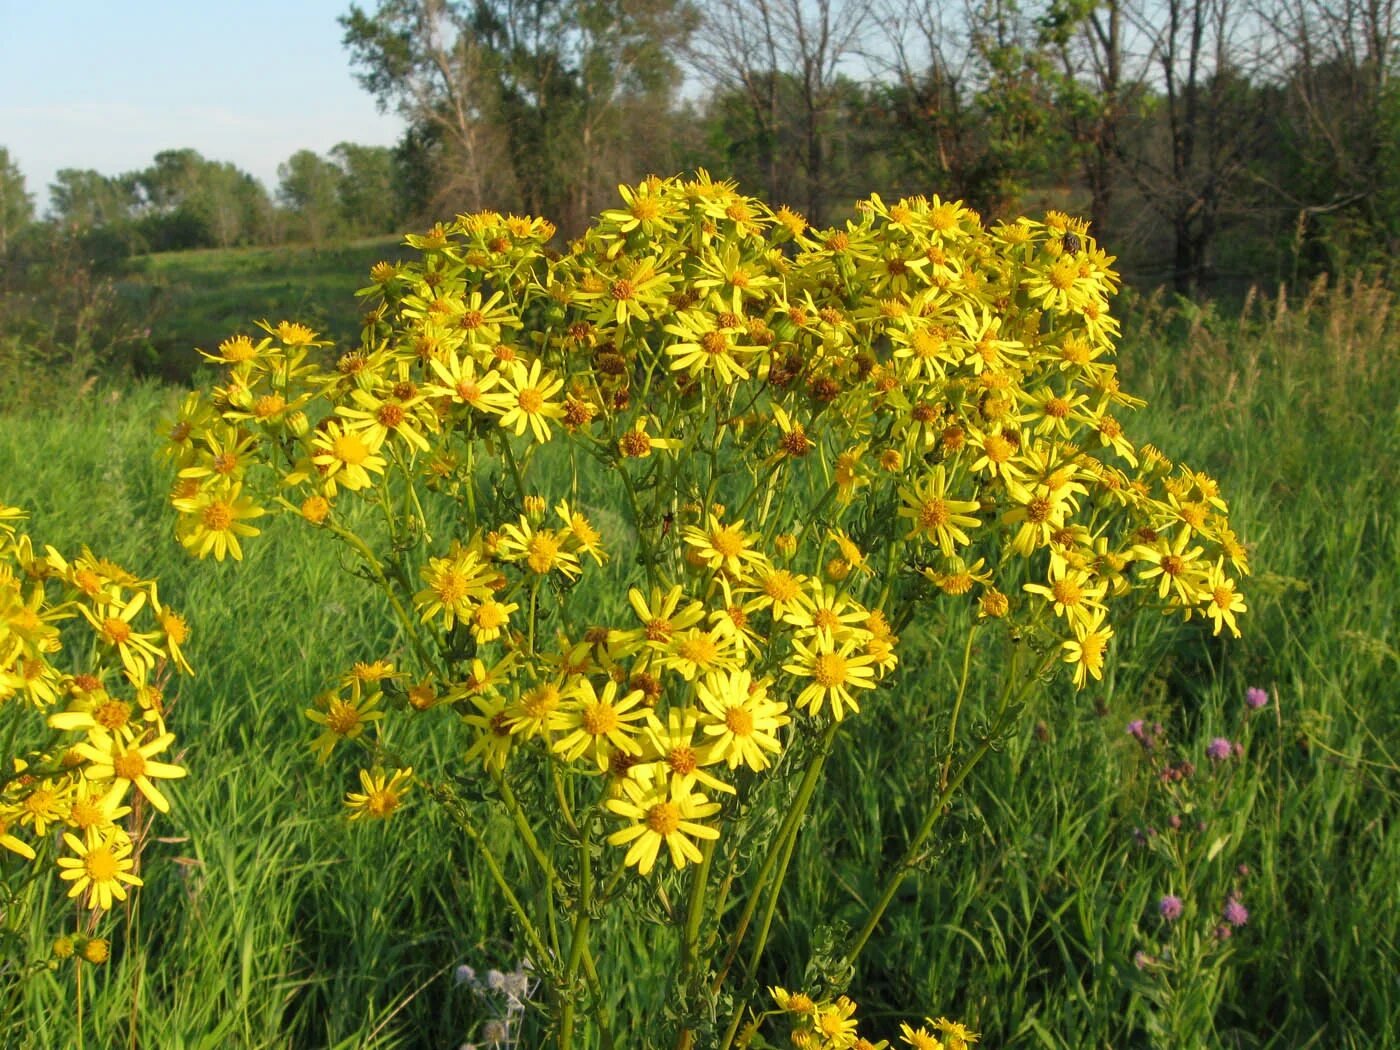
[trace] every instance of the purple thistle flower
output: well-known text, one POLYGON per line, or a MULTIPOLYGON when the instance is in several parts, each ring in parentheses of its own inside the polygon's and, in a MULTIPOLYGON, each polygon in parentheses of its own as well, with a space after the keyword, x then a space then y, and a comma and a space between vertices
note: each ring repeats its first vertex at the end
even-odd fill
POLYGON ((1207 756, 1214 761, 1222 761, 1231 757, 1233 750, 1232 744, 1227 738, 1217 737, 1212 740, 1207 748, 1207 756))
POLYGON ((1230 897, 1224 908, 1222 917, 1231 927, 1240 927, 1246 924, 1249 918, 1249 912, 1237 898, 1230 897))
POLYGON ((1249 687, 1246 692, 1245 699, 1246 705, 1251 709, 1260 709, 1267 705, 1269 699, 1269 695, 1267 691, 1261 688, 1255 687, 1249 687))
POLYGON ((1140 741, 1144 740, 1145 736, 1144 725, 1144 720, 1138 719, 1130 722, 1126 728, 1127 733, 1140 741))
POLYGON ((1158 907, 1159 912, 1163 918, 1170 922, 1179 918, 1183 911, 1183 901, 1177 896, 1168 894, 1160 899, 1158 907))

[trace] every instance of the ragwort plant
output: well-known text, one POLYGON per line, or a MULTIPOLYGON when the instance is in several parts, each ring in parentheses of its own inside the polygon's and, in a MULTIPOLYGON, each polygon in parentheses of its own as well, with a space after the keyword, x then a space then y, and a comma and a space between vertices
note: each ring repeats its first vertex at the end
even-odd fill
POLYGON ((151 810, 167 813, 170 806, 161 783, 186 776, 187 769, 171 760, 175 736, 166 728, 166 685, 174 672, 192 673, 182 647, 191 633, 183 616, 161 600, 155 580, 142 580, 123 568, 84 549, 74 558, 49 546, 38 552, 30 535, 18 530, 25 516, 19 509, 0 505, 0 785, 0 995, 13 995, 19 982, 40 971, 108 961, 111 940, 97 936, 103 916, 115 906, 129 903, 131 890, 142 885, 138 864, 152 821, 151 810), (76 926, 41 944, 29 943, 37 901, 53 889, 53 874, 76 905, 76 926))
MULTIPOLYGON (((238 558, 265 513, 292 514, 342 548, 349 568, 386 593, 404 640, 402 653, 367 653, 308 709, 322 762, 349 750, 361 768, 345 803, 351 820, 391 818, 416 794, 442 806, 498 885, 541 986, 543 1010, 525 1019, 558 1046, 617 1045, 615 1006, 665 1020, 673 1046, 756 1047, 785 1024, 795 1046, 866 1047, 843 984, 882 916, 925 852, 950 798, 1015 719, 1029 690, 1067 668, 1077 686, 1101 677, 1117 623, 1146 607, 1236 632, 1246 557, 1215 481, 1131 441, 1118 417, 1137 403, 1115 380, 1112 262, 1080 222, 1058 213, 989 226, 959 202, 867 199, 841 228, 818 230, 702 174, 636 185, 561 255, 548 221, 481 212, 406 238, 417 259, 374 266, 361 345, 339 352, 291 321, 232 337, 204 357, 221 371, 215 384, 190 396, 167 429, 177 536, 195 555, 238 558), (961 609, 961 677, 930 702, 943 715, 937 739, 917 743, 937 763, 936 791, 862 924, 811 966, 802 991, 757 996, 763 957, 802 823, 842 725, 899 683, 899 636, 938 602, 961 609), (619 914, 658 924, 647 952, 664 999, 649 1004, 591 936, 619 914), (960 719, 976 637, 990 635, 1006 655, 999 697, 988 720, 960 719), (404 720, 429 720, 448 760, 405 743, 404 720)), ((901 1035, 913 1047, 961 1047, 976 1037, 942 1017, 901 1035)))

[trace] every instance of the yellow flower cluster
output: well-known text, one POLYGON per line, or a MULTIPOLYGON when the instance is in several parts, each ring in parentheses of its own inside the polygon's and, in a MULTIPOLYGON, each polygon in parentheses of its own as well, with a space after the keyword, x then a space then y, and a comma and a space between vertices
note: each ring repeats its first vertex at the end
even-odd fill
POLYGON ((56 861, 60 879, 71 883, 68 894, 103 912, 127 897, 128 887, 142 883, 134 872, 133 841, 123 818, 145 803, 164 813, 170 808, 158 782, 186 776, 185 768, 162 759, 176 739, 166 728, 163 686, 171 670, 192 673, 182 648, 191 632, 183 616, 160 600, 155 581, 140 580, 122 568, 85 550, 71 561, 50 546, 37 553, 30 537, 18 529, 24 515, 0 504, 0 723, 16 752, 0 757, 0 847, 35 863, 51 849, 60 829, 62 850, 56 861), (31 741, 42 749, 23 751, 31 741))
MULTIPOLYGON (((775 210, 705 175, 645 180, 560 255, 549 222, 485 211, 407 238, 420 259, 374 266, 360 346, 337 352, 300 324, 262 324, 260 337, 236 336, 205 357, 223 370, 217 386, 189 398, 163 430, 175 470, 176 534, 195 555, 236 558, 264 512, 287 511, 347 542, 394 599, 416 665, 386 695, 353 677, 314 708, 321 757, 394 709, 451 711, 473 734, 465 753, 498 778, 527 743, 535 755, 607 779, 606 810, 625 824, 610 837, 644 873, 664 848, 677 867, 695 860, 736 773, 765 771, 784 750, 792 711, 841 720, 896 666, 896 631, 936 602, 964 602, 972 616, 1015 623, 1070 663, 1077 687, 1102 676, 1116 618, 1148 604, 1236 632, 1247 560, 1215 481, 1128 439, 1119 416, 1139 402, 1121 390, 1110 358, 1119 327, 1107 307, 1118 277, 1083 223, 1059 214, 990 225, 961 204, 936 198, 865 199, 842 226, 817 231, 789 209, 775 210), (383 558, 363 539, 351 499, 384 512, 383 558), (635 621, 612 616, 625 594, 635 621)), ((353 807, 409 781, 402 771, 365 773, 353 807)))
MULTIPOLYGON (((855 1015, 857 1004, 844 995, 831 999, 814 999, 802 992, 790 992, 780 986, 768 990, 778 1009, 763 1015, 780 1014, 789 1022, 789 1041, 792 1046, 814 1050, 888 1050, 890 1043, 885 1040, 872 1042, 859 1034, 855 1015)), ((916 1028, 901 1023, 901 1042, 915 1050, 968 1050, 980 1038, 961 1023, 941 1017, 936 1020, 926 1019, 925 1024, 916 1028)), ((740 1046, 747 1046, 756 1035, 762 1018, 748 1032, 748 1042, 741 1039, 740 1046)))

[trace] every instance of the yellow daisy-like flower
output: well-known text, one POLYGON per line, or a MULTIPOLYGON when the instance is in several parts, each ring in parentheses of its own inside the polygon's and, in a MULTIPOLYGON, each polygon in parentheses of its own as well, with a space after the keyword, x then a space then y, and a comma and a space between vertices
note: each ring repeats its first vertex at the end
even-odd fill
POLYGON ((142 886, 142 879, 132 873, 134 862, 131 857, 132 843, 126 832, 118 828, 113 828, 94 841, 85 842, 70 833, 64 833, 63 841, 76 856, 59 858, 60 878, 73 883, 67 896, 74 898, 88 891, 88 907, 110 911, 114 901, 124 901, 127 897, 126 885, 142 886))
POLYGON ((944 1044, 923 1025, 916 1029, 905 1023, 901 1023, 901 1040, 915 1050, 945 1050, 944 1044))
POLYGON ((333 692, 317 698, 316 706, 306 709, 305 714, 309 720, 326 728, 310 746, 322 764, 326 762, 335 746, 343 740, 352 740, 361 736, 369 724, 384 717, 384 712, 376 707, 383 694, 379 691, 363 693, 358 682, 352 686, 349 699, 333 692))
POLYGON ((969 1045, 978 1041, 979 1037, 960 1022, 952 1021, 940 1016, 936 1021, 932 1022, 934 1027, 938 1029, 943 1038, 947 1050, 965 1050, 969 1045))
POLYGON ((698 601, 690 601, 683 610, 678 608, 684 593, 681 585, 677 584, 664 593, 658 588, 653 587, 647 599, 637 587, 629 589, 629 602, 642 624, 641 635, 654 649, 664 652, 675 632, 694 626, 704 618, 704 606, 698 601))
POLYGON ((257 536, 261 530, 247 524, 245 520, 262 516, 267 512, 250 498, 241 495, 241 483, 234 482, 226 489, 216 484, 199 490, 193 497, 176 499, 172 505, 182 516, 177 525, 177 536, 185 547, 198 557, 208 557, 211 553, 220 562, 228 555, 236 561, 243 557, 239 537, 257 536))
POLYGON ((762 553, 752 546, 756 536, 744 533, 744 520, 725 525, 713 514, 709 514, 705 529, 694 526, 686 526, 682 534, 685 541, 693 550, 702 564, 715 571, 723 571, 737 577, 743 575, 747 566, 762 560, 762 553))
POLYGON ((1072 620, 1071 625, 1076 637, 1063 642, 1064 662, 1074 665, 1074 681, 1076 688, 1084 688, 1089 676, 1101 681, 1107 648, 1114 633, 1112 627, 1105 624, 1106 610, 1102 608, 1092 609, 1088 619, 1072 620))
POLYGON ((1072 626, 1086 626, 1090 624, 1094 613, 1102 609, 1107 587, 1106 583, 1096 579, 1087 571, 1061 563, 1052 566, 1047 584, 1024 584, 1025 592, 1039 595, 1052 604, 1055 615, 1065 617, 1072 626))
POLYGON ((654 712, 648 712, 642 758, 646 765, 635 767, 633 773, 641 777, 655 776, 675 782, 680 790, 689 791, 697 782, 709 789, 733 794, 735 788, 707 772, 704 767, 721 761, 709 743, 696 744, 695 735, 701 716, 697 708, 670 708, 664 725, 654 712))
POLYGON ((109 803, 120 802, 132 784, 161 813, 169 812, 169 803, 153 781, 184 778, 188 771, 180 766, 151 759, 167 748, 176 740, 174 734, 166 732, 159 735, 144 744, 129 742, 120 737, 98 736, 78 745, 76 751, 91 762, 86 769, 87 777, 94 780, 110 779, 112 783, 105 798, 109 803))
POLYGON ((910 520, 911 528, 905 539, 920 536, 939 547, 945 556, 953 556, 958 546, 966 546, 971 541, 964 529, 979 527, 980 521, 970 513, 979 509, 976 501, 949 499, 946 472, 943 463, 911 485, 901 486, 900 495, 903 502, 896 514, 910 520))
POLYGON ((823 705, 829 697, 834 719, 843 720, 847 707, 853 712, 859 712, 859 705, 852 690, 873 688, 875 681, 874 657, 865 653, 854 653, 855 642, 849 640, 837 648, 820 646, 808 648, 801 639, 793 639, 794 659, 784 666, 784 670, 794 676, 812 680, 802 690, 795 701, 795 707, 806 708, 813 717, 819 715, 823 705))
POLYGON ((863 642, 867 636, 864 626, 869 617, 869 612, 832 585, 813 578, 797 604, 787 611, 782 621, 798 628, 798 637, 809 640, 815 640, 818 645, 828 648, 845 641, 863 642))
POLYGON ((338 485, 354 492, 369 487, 373 482, 371 474, 383 474, 387 461, 377 453, 383 439, 376 441, 376 432, 371 430, 361 431, 352 430, 331 419, 314 435, 312 463, 318 468, 325 496, 334 497, 338 485))
POLYGON ((587 516, 573 508, 567 500, 562 500, 554 509, 556 514, 564 524, 567 531, 580 550, 585 552, 600 566, 606 562, 608 557, 601 544, 601 534, 592 524, 587 516))
POLYGON ((697 822, 716 813, 720 808, 719 804, 706 800, 703 795, 681 790, 665 783, 645 784, 632 778, 621 781, 624 798, 609 799, 605 804, 611 812, 630 821, 628 826, 609 835, 607 841, 612 845, 631 844, 624 858, 624 864, 636 866, 640 875, 650 874, 662 845, 667 848, 673 865, 679 869, 701 860, 701 854, 692 839, 718 839, 719 830, 697 822))
POLYGON ((158 645, 159 635, 153 632, 137 632, 132 625, 132 620, 146 606, 147 594, 137 591, 128 602, 110 601, 91 608, 80 606, 80 611, 92 626, 100 644, 116 649, 123 665, 131 675, 139 678, 152 668, 163 653, 158 645))
POLYGON ((510 614, 519 608, 517 603, 501 603, 492 598, 487 598, 474 611, 471 616, 471 632, 473 637, 480 646, 496 640, 508 629, 510 614))
POLYGON ((542 371, 542 364, 537 358, 528 368, 519 361, 513 363, 510 374, 502 384, 503 393, 508 399, 505 403, 507 407, 500 417, 499 425, 506 429, 513 429, 516 436, 523 435, 528 427, 537 443, 546 444, 552 436, 548 420, 563 418, 564 405, 550 399, 564 387, 564 381, 550 372, 542 371))
POLYGON ((394 770, 389 774, 379 771, 371 772, 360 769, 359 776, 362 792, 347 792, 343 803, 349 811, 348 818, 353 821, 367 816, 379 819, 387 819, 401 806, 404 797, 412 786, 412 767, 394 770))
POLYGON ((1141 580, 1158 579, 1157 593, 1160 598, 1167 599, 1170 595, 1180 606, 1194 605, 1202 594, 1205 575, 1198 560, 1204 548, 1200 546, 1187 547, 1193 533, 1189 527, 1181 527, 1174 542, 1169 542, 1163 538, 1152 544, 1140 544, 1131 549, 1135 558, 1147 565, 1137 573, 1141 580))
POLYGON ((1222 558, 1208 571, 1202 588, 1205 605, 1205 613, 1214 623, 1213 635, 1219 635, 1223 627, 1228 627, 1234 637, 1240 637, 1240 632, 1234 614, 1246 612, 1247 608, 1244 596, 1235 590, 1236 582, 1224 574, 1224 559, 1222 558))
POLYGON ((498 552, 500 557, 509 561, 523 561, 532 573, 542 576, 556 570, 570 579, 577 579, 582 569, 576 554, 564 545, 570 534, 547 529, 535 529, 526 516, 521 515, 518 525, 508 523, 501 530, 498 552))
POLYGON ((415 609, 419 611, 421 621, 426 622, 440 616, 444 630, 451 630, 456 622, 472 623, 479 602, 489 599, 493 593, 490 583, 496 572, 483 561, 477 551, 457 545, 445 557, 431 558, 420 574, 426 586, 414 596, 415 609))
POLYGON ((553 749, 569 761, 577 760, 590 752, 600 772, 607 770, 611 754, 616 751, 638 756, 642 750, 635 737, 641 732, 641 726, 636 724, 646 718, 649 712, 646 708, 637 708, 646 694, 636 689, 617 699, 618 683, 609 680, 600 695, 588 678, 582 678, 576 693, 562 709, 558 724, 564 735, 554 742, 553 749))

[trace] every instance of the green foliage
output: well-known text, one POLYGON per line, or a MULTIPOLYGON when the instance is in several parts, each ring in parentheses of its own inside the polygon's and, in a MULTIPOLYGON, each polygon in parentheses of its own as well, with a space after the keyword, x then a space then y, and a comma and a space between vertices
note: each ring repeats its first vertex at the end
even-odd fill
POLYGON ((33 220, 34 212, 32 195, 27 192, 23 175, 6 147, 0 147, 0 255, 5 252, 11 238, 33 220))

